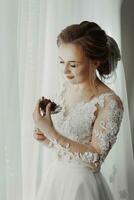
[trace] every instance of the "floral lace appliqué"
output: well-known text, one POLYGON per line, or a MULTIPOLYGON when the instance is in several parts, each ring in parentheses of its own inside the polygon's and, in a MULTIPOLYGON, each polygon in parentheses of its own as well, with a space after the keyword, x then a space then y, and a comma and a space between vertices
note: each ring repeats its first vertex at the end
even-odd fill
MULTIPOLYGON (((56 152, 58 159, 65 160, 69 162, 76 161, 84 164, 90 167, 94 171, 98 171, 102 163, 115 142, 116 141, 123 115, 123 109, 118 104, 118 100, 111 98, 108 102, 108 106, 105 102, 105 97, 114 94, 110 93, 106 93, 101 95, 92 102, 78 104, 80 106, 76 106, 69 116, 65 119, 62 112, 52 116, 53 123, 57 131, 61 134, 79 143, 84 144, 89 144, 93 136, 96 140, 96 142, 99 146, 101 150, 101 153, 86 152, 82 153, 71 152, 70 148, 70 144, 68 144, 64 147, 58 143, 55 139, 51 139, 49 146, 53 148, 56 152), (99 122, 92 127, 93 122, 95 121, 95 117, 94 113, 96 110, 96 102, 100 105, 104 111, 99 120, 99 122)), ((64 91, 63 89, 62 95, 64 95, 64 91)), ((62 100, 58 102, 62 103, 62 100)))

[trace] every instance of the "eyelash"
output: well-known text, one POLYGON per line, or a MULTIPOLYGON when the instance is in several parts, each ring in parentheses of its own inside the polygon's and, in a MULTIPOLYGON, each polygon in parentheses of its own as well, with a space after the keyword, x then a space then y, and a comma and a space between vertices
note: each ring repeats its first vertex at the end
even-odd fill
MULTIPOLYGON (((70 64, 71 67, 74 68, 76 67, 76 65, 72 65, 70 64)), ((61 61, 59 62, 62 64, 65 62, 61 61)))

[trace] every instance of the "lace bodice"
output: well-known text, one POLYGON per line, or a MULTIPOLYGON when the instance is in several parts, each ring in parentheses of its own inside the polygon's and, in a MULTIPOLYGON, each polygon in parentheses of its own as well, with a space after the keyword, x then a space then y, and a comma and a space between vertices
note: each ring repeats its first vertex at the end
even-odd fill
POLYGON ((82 153, 73 153, 70 151, 69 144, 67 144, 66 148, 62 146, 54 139, 49 143, 49 147, 53 147, 54 150, 57 150, 57 155, 60 159, 64 159, 68 161, 76 161, 80 163, 83 163, 88 166, 94 171, 97 171, 106 157, 109 151, 115 142, 117 138, 117 134, 119 131, 123 115, 124 107, 123 109, 123 104, 120 98, 115 93, 111 92, 106 92, 94 98, 87 102, 81 102, 76 104, 76 105, 67 116, 64 116, 64 110, 65 112, 64 103, 64 99, 65 85, 62 90, 59 94, 56 99, 56 103, 62 105, 62 110, 58 114, 52 115, 52 120, 57 131, 61 134, 79 143, 88 145, 92 144, 95 148, 99 150, 99 153, 88 152, 82 153), (97 102, 101 108, 101 110, 96 118, 95 112, 97 109, 97 102))

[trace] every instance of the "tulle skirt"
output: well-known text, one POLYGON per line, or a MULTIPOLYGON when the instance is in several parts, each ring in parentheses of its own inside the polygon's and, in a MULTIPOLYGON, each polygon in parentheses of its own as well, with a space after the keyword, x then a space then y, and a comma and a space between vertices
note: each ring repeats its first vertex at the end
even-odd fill
POLYGON ((55 160, 49 167, 49 168, 43 177, 41 183, 34 200, 113 200, 113 196, 107 182, 101 172, 102 171, 96 172, 92 172, 88 167, 79 165, 76 163, 71 163, 63 161, 57 160, 55 160))

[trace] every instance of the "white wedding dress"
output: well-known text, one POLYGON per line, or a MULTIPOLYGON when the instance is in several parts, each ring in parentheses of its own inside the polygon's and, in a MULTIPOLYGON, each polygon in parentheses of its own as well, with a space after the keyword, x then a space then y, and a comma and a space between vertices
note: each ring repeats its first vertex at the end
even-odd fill
POLYGON ((49 166, 42 180, 39 188, 35 197, 35 200, 113 200, 113 196, 106 180, 101 172, 101 166, 107 156, 110 149, 115 142, 117 138, 117 134, 119 131, 124 111, 123 104, 119 96, 113 92, 106 92, 91 99, 90 101, 77 103, 76 105, 66 117, 65 115, 64 102, 64 98, 65 86, 64 89, 60 94, 57 99, 56 103, 62 105, 62 110, 57 114, 51 115, 55 128, 63 135, 79 143, 88 145, 93 137, 94 139, 101 149, 101 155, 94 153, 89 152, 80 153, 72 152, 69 148, 69 143, 66 148, 57 143, 57 141, 51 139, 48 148, 54 153, 55 159, 49 166), (101 112, 96 118, 95 112, 97 108, 97 102, 101 107, 101 112))

